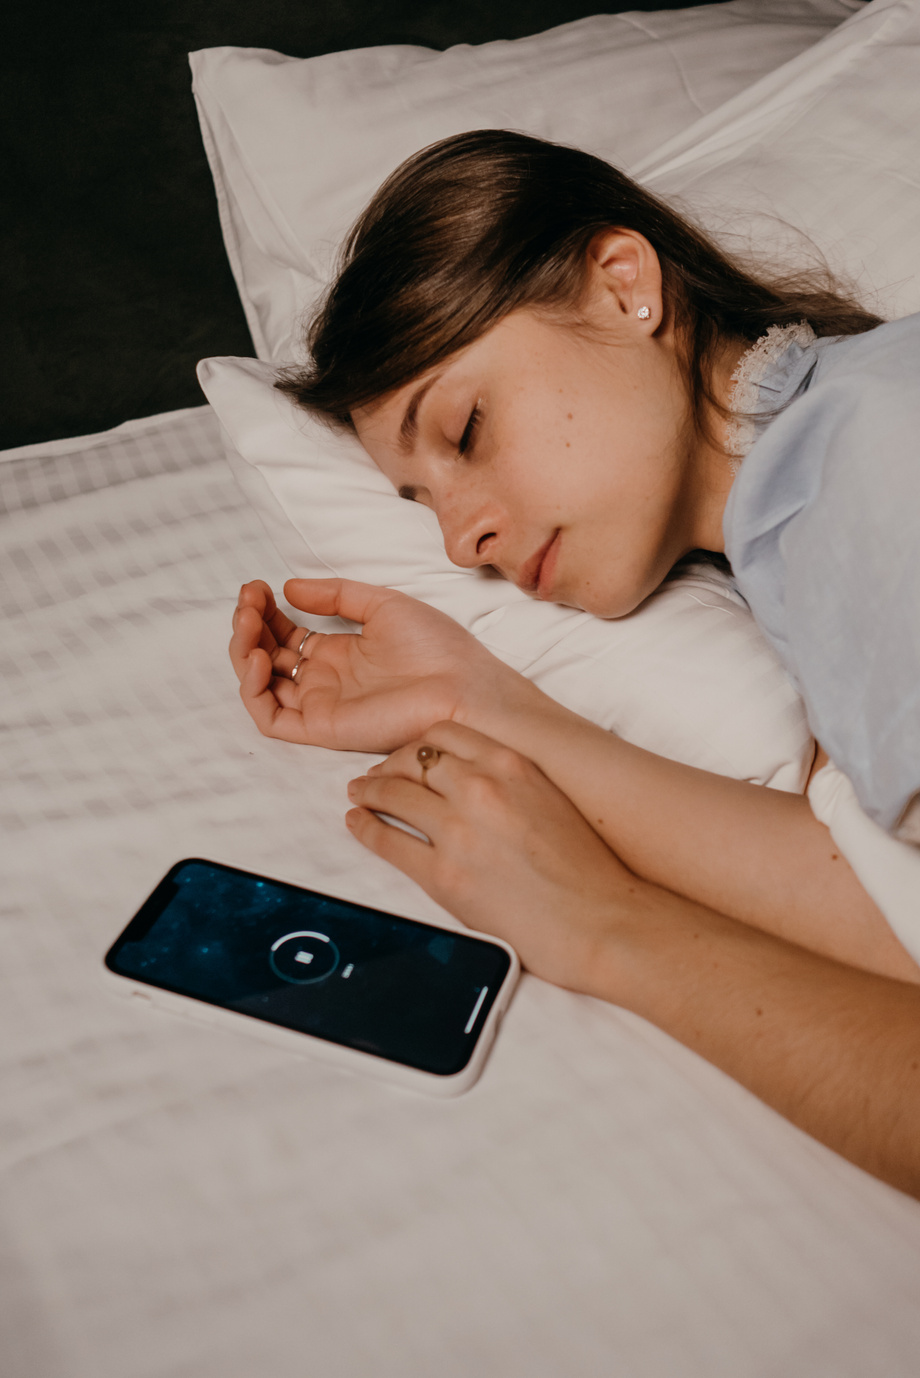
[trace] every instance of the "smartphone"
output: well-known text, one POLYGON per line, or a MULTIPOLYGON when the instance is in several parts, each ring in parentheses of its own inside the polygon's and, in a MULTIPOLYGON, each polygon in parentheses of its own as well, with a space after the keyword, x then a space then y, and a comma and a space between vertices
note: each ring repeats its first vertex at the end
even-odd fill
POLYGON ((137 995, 185 1014, 260 1034, 276 1043, 435 1094, 452 1095, 466 1090, 478 1077, 520 972, 517 956, 507 943, 466 932, 450 931, 210 861, 186 858, 172 867, 104 957, 106 971, 117 978, 123 993, 137 995))

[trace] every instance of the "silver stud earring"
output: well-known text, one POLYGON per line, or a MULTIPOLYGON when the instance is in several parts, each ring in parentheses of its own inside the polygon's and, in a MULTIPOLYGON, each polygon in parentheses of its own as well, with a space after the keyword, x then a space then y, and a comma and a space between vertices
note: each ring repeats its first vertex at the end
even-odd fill
POLYGON ((644 320, 649 319, 651 313, 649 306, 643 306, 638 309, 637 315, 639 319, 644 320))

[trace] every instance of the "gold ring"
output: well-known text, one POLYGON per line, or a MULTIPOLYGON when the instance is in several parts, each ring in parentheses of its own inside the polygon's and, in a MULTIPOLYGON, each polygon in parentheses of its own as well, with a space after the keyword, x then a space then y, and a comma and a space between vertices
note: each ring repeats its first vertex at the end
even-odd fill
POLYGON ((428 769, 437 763, 440 758, 440 752, 435 747, 425 744, 418 748, 416 755, 422 771, 422 783, 425 787, 430 788, 427 776, 428 769))

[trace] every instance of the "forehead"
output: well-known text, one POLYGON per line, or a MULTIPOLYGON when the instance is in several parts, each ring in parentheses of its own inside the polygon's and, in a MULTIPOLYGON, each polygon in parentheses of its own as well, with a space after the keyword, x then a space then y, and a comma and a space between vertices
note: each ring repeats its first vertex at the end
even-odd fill
POLYGON ((394 391, 352 412, 352 420, 359 440, 374 460, 398 483, 393 468, 412 456, 422 411, 426 420, 440 407, 457 405, 458 413, 450 423, 460 425, 462 405, 480 399, 491 414, 497 405, 523 396, 533 403, 545 395, 547 377, 560 372, 571 375, 573 345, 578 356, 575 378, 568 376, 568 387, 584 385, 585 339, 568 321, 550 317, 531 308, 523 308, 502 318, 474 341, 394 391))
POLYGON ((455 369, 462 356, 466 354, 464 350, 435 366, 396 390, 373 402, 352 412, 352 419, 358 438, 375 460, 380 460, 380 446, 396 458, 405 458, 412 454, 418 431, 420 410, 429 394, 436 393, 440 382, 455 369))
POLYGON ((465 374, 487 366, 491 374, 502 368, 516 368, 515 358, 522 350, 531 355, 538 345, 545 346, 550 342, 544 338, 547 332, 561 333, 557 322, 549 322, 530 310, 522 309, 504 317, 473 341, 394 391, 352 412, 352 420, 359 435, 374 433, 401 442, 409 449, 420 408, 429 391, 436 397, 445 390, 437 385, 443 381, 446 385, 463 380, 465 374))
POLYGON ((418 412, 424 399, 444 374, 448 365, 441 364, 386 395, 352 411, 352 422, 360 438, 384 438, 396 443, 401 450, 408 451, 417 429, 418 412))

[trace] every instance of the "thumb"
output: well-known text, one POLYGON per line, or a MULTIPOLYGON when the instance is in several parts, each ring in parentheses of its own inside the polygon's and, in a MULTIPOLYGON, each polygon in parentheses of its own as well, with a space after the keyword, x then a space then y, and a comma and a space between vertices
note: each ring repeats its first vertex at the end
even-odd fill
POLYGON ((291 605, 305 612, 325 616, 338 616, 364 625, 384 603, 398 595, 392 590, 354 581, 336 578, 324 579, 309 579, 295 578, 287 581, 284 586, 285 596, 291 605))

